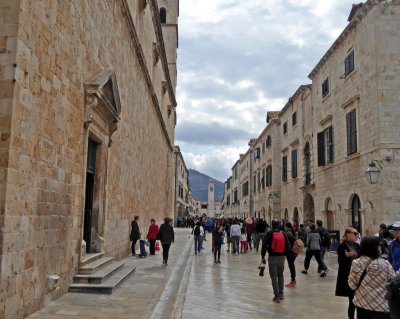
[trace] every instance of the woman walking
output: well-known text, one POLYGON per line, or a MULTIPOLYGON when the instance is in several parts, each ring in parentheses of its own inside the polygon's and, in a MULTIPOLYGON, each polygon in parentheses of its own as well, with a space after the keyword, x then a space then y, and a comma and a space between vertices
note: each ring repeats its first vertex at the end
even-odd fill
MULTIPOLYGON (((291 281, 287 284, 284 286, 289 288, 296 287, 296 275, 295 260, 297 256, 292 250, 286 257, 288 264, 291 276, 291 281)), ((292 248, 296 240, 295 233, 292 225, 289 221, 284 224, 284 230, 291 245, 292 248)))
POLYGON ((349 287, 348 283, 348 279, 352 263, 356 259, 360 257, 360 246, 356 243, 358 231, 354 228, 350 227, 345 230, 342 240, 337 249, 338 261, 338 273, 337 278, 335 295, 338 296, 348 297, 349 301, 348 310, 348 319, 355 319, 355 306, 353 302, 354 295, 354 291, 349 287))
POLYGON ((221 245, 222 247, 224 229, 220 222, 218 221, 213 231, 214 245, 214 259, 215 263, 221 263, 220 259, 221 253, 221 245))
POLYGON ((160 241, 163 249, 163 266, 167 266, 168 259, 169 255, 169 250, 171 245, 174 241, 174 232, 173 227, 169 224, 170 222, 170 218, 166 217, 164 220, 164 222, 160 227, 157 237, 160 241))
POLYGON ((310 231, 307 237, 307 247, 306 256, 304 262, 304 270, 300 272, 303 274, 307 274, 310 263, 312 256, 314 256, 318 264, 318 269, 322 269, 320 277, 325 277, 328 271, 328 269, 324 262, 321 258, 321 254, 320 247, 321 239, 320 234, 318 230, 316 230, 316 224, 312 223, 309 225, 310 231))
POLYGON ((158 224, 157 226, 154 219, 151 219, 150 221, 151 223, 149 227, 147 238, 149 242, 150 248, 150 255, 155 255, 155 244, 157 236, 159 229, 158 224))

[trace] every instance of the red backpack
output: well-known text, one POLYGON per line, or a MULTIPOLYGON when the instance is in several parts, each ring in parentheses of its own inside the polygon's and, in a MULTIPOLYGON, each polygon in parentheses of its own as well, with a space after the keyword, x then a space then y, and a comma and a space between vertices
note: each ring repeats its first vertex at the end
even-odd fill
POLYGON ((273 252, 278 253, 284 253, 285 249, 285 237, 283 233, 281 232, 273 232, 271 249, 272 249, 273 252))

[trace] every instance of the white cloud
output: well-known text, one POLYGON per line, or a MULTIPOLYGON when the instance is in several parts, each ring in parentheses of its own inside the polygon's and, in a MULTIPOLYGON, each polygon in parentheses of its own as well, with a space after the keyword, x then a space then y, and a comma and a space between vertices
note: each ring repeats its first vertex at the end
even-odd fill
POLYGON ((238 158, 240 153, 247 150, 247 137, 257 137, 265 126, 266 112, 270 110, 280 110, 301 84, 309 83, 307 76, 346 25, 353 0, 254 0, 250 1, 228 0, 192 0, 180 2, 178 66, 177 109, 178 115, 176 143, 180 145, 188 168, 194 168, 219 180, 225 180, 231 173, 230 169, 238 158))

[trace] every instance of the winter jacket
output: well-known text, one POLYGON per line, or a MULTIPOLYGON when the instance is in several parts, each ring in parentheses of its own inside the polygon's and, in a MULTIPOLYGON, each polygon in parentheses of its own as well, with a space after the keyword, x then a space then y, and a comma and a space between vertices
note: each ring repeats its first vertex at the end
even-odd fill
POLYGON ((337 251, 338 261, 338 266, 339 264, 338 270, 336 286, 335 295, 338 296, 352 296, 354 292, 348 285, 348 278, 353 260, 359 258, 360 254, 360 246, 356 243, 352 244, 346 241, 344 241, 338 245, 337 251), (353 247, 353 251, 357 254, 351 257, 346 257, 345 252, 351 252, 351 247, 353 247))
POLYGON ((280 232, 280 230, 278 229, 273 229, 275 230, 268 231, 265 236, 263 240, 262 245, 261 254, 262 258, 265 258, 266 252, 268 251, 269 256, 287 256, 291 253, 292 247, 288 239, 288 236, 284 233, 283 232, 285 239, 285 249, 284 253, 277 253, 273 251, 272 250, 273 231, 274 232, 280 232))
POLYGON ((387 260, 392 264, 395 271, 396 273, 400 268, 400 238, 396 238, 398 239, 395 239, 389 244, 388 249, 388 255, 387 260))
POLYGON ((163 223, 160 227, 157 237, 157 239, 159 239, 162 244, 167 244, 173 242, 174 242, 174 231, 172 226, 168 223, 163 223))
POLYGON ((307 249, 314 250, 320 250, 320 245, 321 241, 320 232, 317 230, 313 230, 309 232, 307 238, 307 249))
POLYGON ((140 239, 140 232, 138 224, 136 220, 133 220, 131 223, 131 227, 132 227, 130 235, 130 240, 133 241, 140 239))

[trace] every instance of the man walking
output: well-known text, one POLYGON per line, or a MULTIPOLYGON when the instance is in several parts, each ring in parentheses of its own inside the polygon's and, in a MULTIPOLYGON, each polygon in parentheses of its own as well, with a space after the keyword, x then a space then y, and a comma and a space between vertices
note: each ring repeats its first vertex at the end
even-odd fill
POLYGON ((284 275, 283 275, 286 256, 291 252, 291 246, 289 241, 287 237, 279 228, 279 221, 275 218, 272 222, 272 230, 266 234, 262 243, 261 256, 262 263, 266 264, 265 255, 268 250, 268 262, 269 272, 271 280, 274 293, 274 297, 272 300, 277 303, 284 299, 284 275))
MULTIPOLYGON (((321 238, 320 247, 320 253, 321 261, 324 262, 324 258, 326 251, 329 251, 330 247, 330 235, 328 231, 323 227, 323 223, 322 220, 317 220, 316 222, 317 228, 320 234, 320 240, 321 238)), ((318 273, 321 273, 322 270, 319 266, 318 269, 318 273)))
POLYGON ((393 240, 390 244, 388 248, 388 260, 392 265, 394 269, 395 272, 399 271, 400 267, 400 222, 395 222, 392 226, 395 238, 393 240))
POLYGON ((173 228, 170 224, 171 219, 167 217, 165 219, 164 217, 164 222, 160 227, 159 232, 157 237, 160 241, 163 249, 163 266, 167 266, 169 254, 169 250, 171 245, 174 241, 174 232, 173 228))

